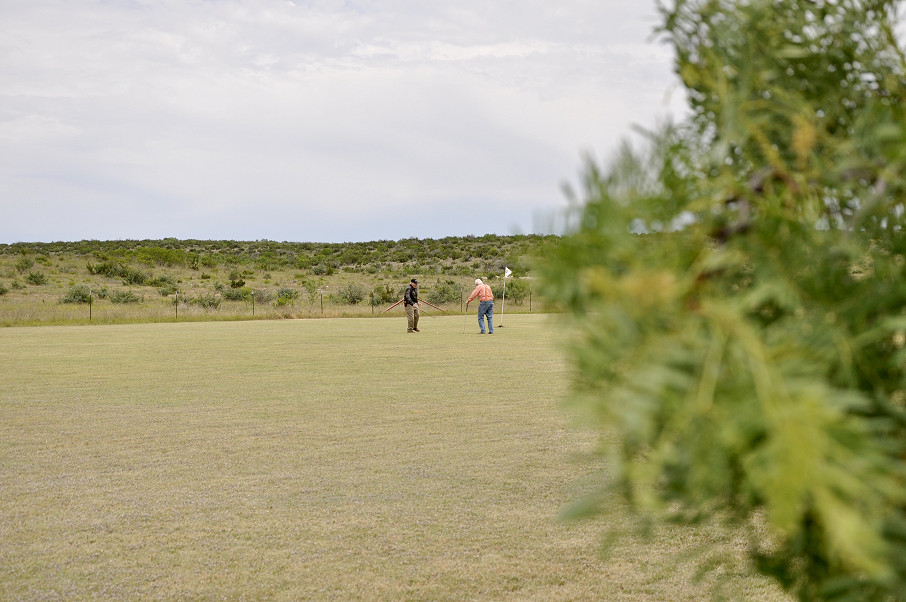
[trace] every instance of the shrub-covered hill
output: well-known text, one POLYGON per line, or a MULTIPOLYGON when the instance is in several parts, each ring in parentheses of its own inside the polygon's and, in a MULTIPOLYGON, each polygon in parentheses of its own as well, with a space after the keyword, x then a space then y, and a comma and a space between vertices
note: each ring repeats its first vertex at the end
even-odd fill
POLYGON ((314 243, 269 241, 136 240, 1 244, 0 249, 0 322, 4 325, 71 322, 63 306, 96 303, 101 310, 106 306, 135 306, 130 316, 120 309, 118 320, 150 320, 169 315, 163 304, 189 305, 188 309, 217 310, 222 318, 231 311, 242 316, 248 308, 230 307, 230 303, 256 304, 257 315, 269 308, 291 311, 292 315, 324 314, 349 315, 353 306, 372 308, 397 300, 410 277, 420 277, 422 297, 431 302, 460 307, 463 294, 467 295, 476 276, 487 280, 498 290, 506 266, 515 276, 507 282, 507 299, 518 305, 531 298, 530 279, 532 260, 558 237, 537 235, 485 236, 409 239, 350 243, 314 243))
POLYGON ((194 269, 228 266, 246 266, 264 270, 289 268, 321 275, 337 271, 377 273, 470 274, 476 272, 497 273, 506 265, 523 272, 527 271, 526 258, 538 250, 543 243, 556 237, 535 235, 518 235, 508 236, 487 235, 432 239, 409 238, 396 241, 384 240, 365 242, 333 243, 279 242, 267 240, 240 241, 180 240, 175 239, 59 242, 0 244, 0 256, 84 258, 88 261, 116 261, 152 266, 183 267, 194 269))

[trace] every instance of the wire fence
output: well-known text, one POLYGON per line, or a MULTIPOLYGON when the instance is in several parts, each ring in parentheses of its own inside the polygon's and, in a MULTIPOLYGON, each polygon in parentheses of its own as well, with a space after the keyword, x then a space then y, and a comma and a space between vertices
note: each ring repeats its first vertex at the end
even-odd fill
MULTIPOLYGON (((99 324, 264 319, 290 319, 346 317, 400 317, 405 314, 402 304, 385 312, 392 303, 375 302, 371 297, 354 304, 338 302, 335 296, 320 293, 311 298, 284 299, 278 298, 263 303, 256 301, 254 297, 237 301, 214 295, 204 297, 185 295, 176 294, 169 296, 138 296, 133 301, 117 302, 108 298, 100 299, 90 296, 88 302, 66 303, 57 298, 28 295, 0 295, 0 326, 58 325, 95 323, 99 324)), ((496 313, 528 313, 546 311, 531 293, 520 304, 501 297, 495 301, 496 313)), ((426 315, 462 315, 465 311, 465 300, 469 294, 463 291, 458 302, 441 302, 433 303, 439 310, 423 302, 422 313, 426 315)), ((471 314, 477 308, 474 304, 469 307, 471 314)))

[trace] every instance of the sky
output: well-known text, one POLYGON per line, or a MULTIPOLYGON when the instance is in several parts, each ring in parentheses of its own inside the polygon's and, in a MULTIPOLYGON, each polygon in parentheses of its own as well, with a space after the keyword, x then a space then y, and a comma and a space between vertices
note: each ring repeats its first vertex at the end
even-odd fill
POLYGON ((682 112, 683 96, 674 74, 672 50, 652 34, 658 21, 654 0, 223 0, 0 0, 0 243, 140 239, 267 240, 305 242, 355 242, 493 234, 550 233, 568 203, 562 187, 578 181, 586 155, 603 164, 636 125, 647 127, 682 112))

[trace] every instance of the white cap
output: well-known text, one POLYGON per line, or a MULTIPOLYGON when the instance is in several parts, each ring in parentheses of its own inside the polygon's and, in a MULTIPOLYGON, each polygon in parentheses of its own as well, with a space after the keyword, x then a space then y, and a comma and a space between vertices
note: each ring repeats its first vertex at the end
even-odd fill
POLYGON ((482 284, 482 280, 480 279, 476 279, 475 282, 476 285, 480 285, 482 284))

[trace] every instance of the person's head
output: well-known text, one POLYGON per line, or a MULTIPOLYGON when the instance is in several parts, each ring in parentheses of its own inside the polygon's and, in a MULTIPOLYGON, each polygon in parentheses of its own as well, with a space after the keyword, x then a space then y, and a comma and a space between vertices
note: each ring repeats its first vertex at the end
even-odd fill
POLYGON ((476 285, 480 285, 483 284, 481 279, 476 279, 475 282, 476 285))
POLYGON ((412 286, 417 288, 418 287, 418 283, 417 279, 413 278, 412 278, 410 282, 412 286))

